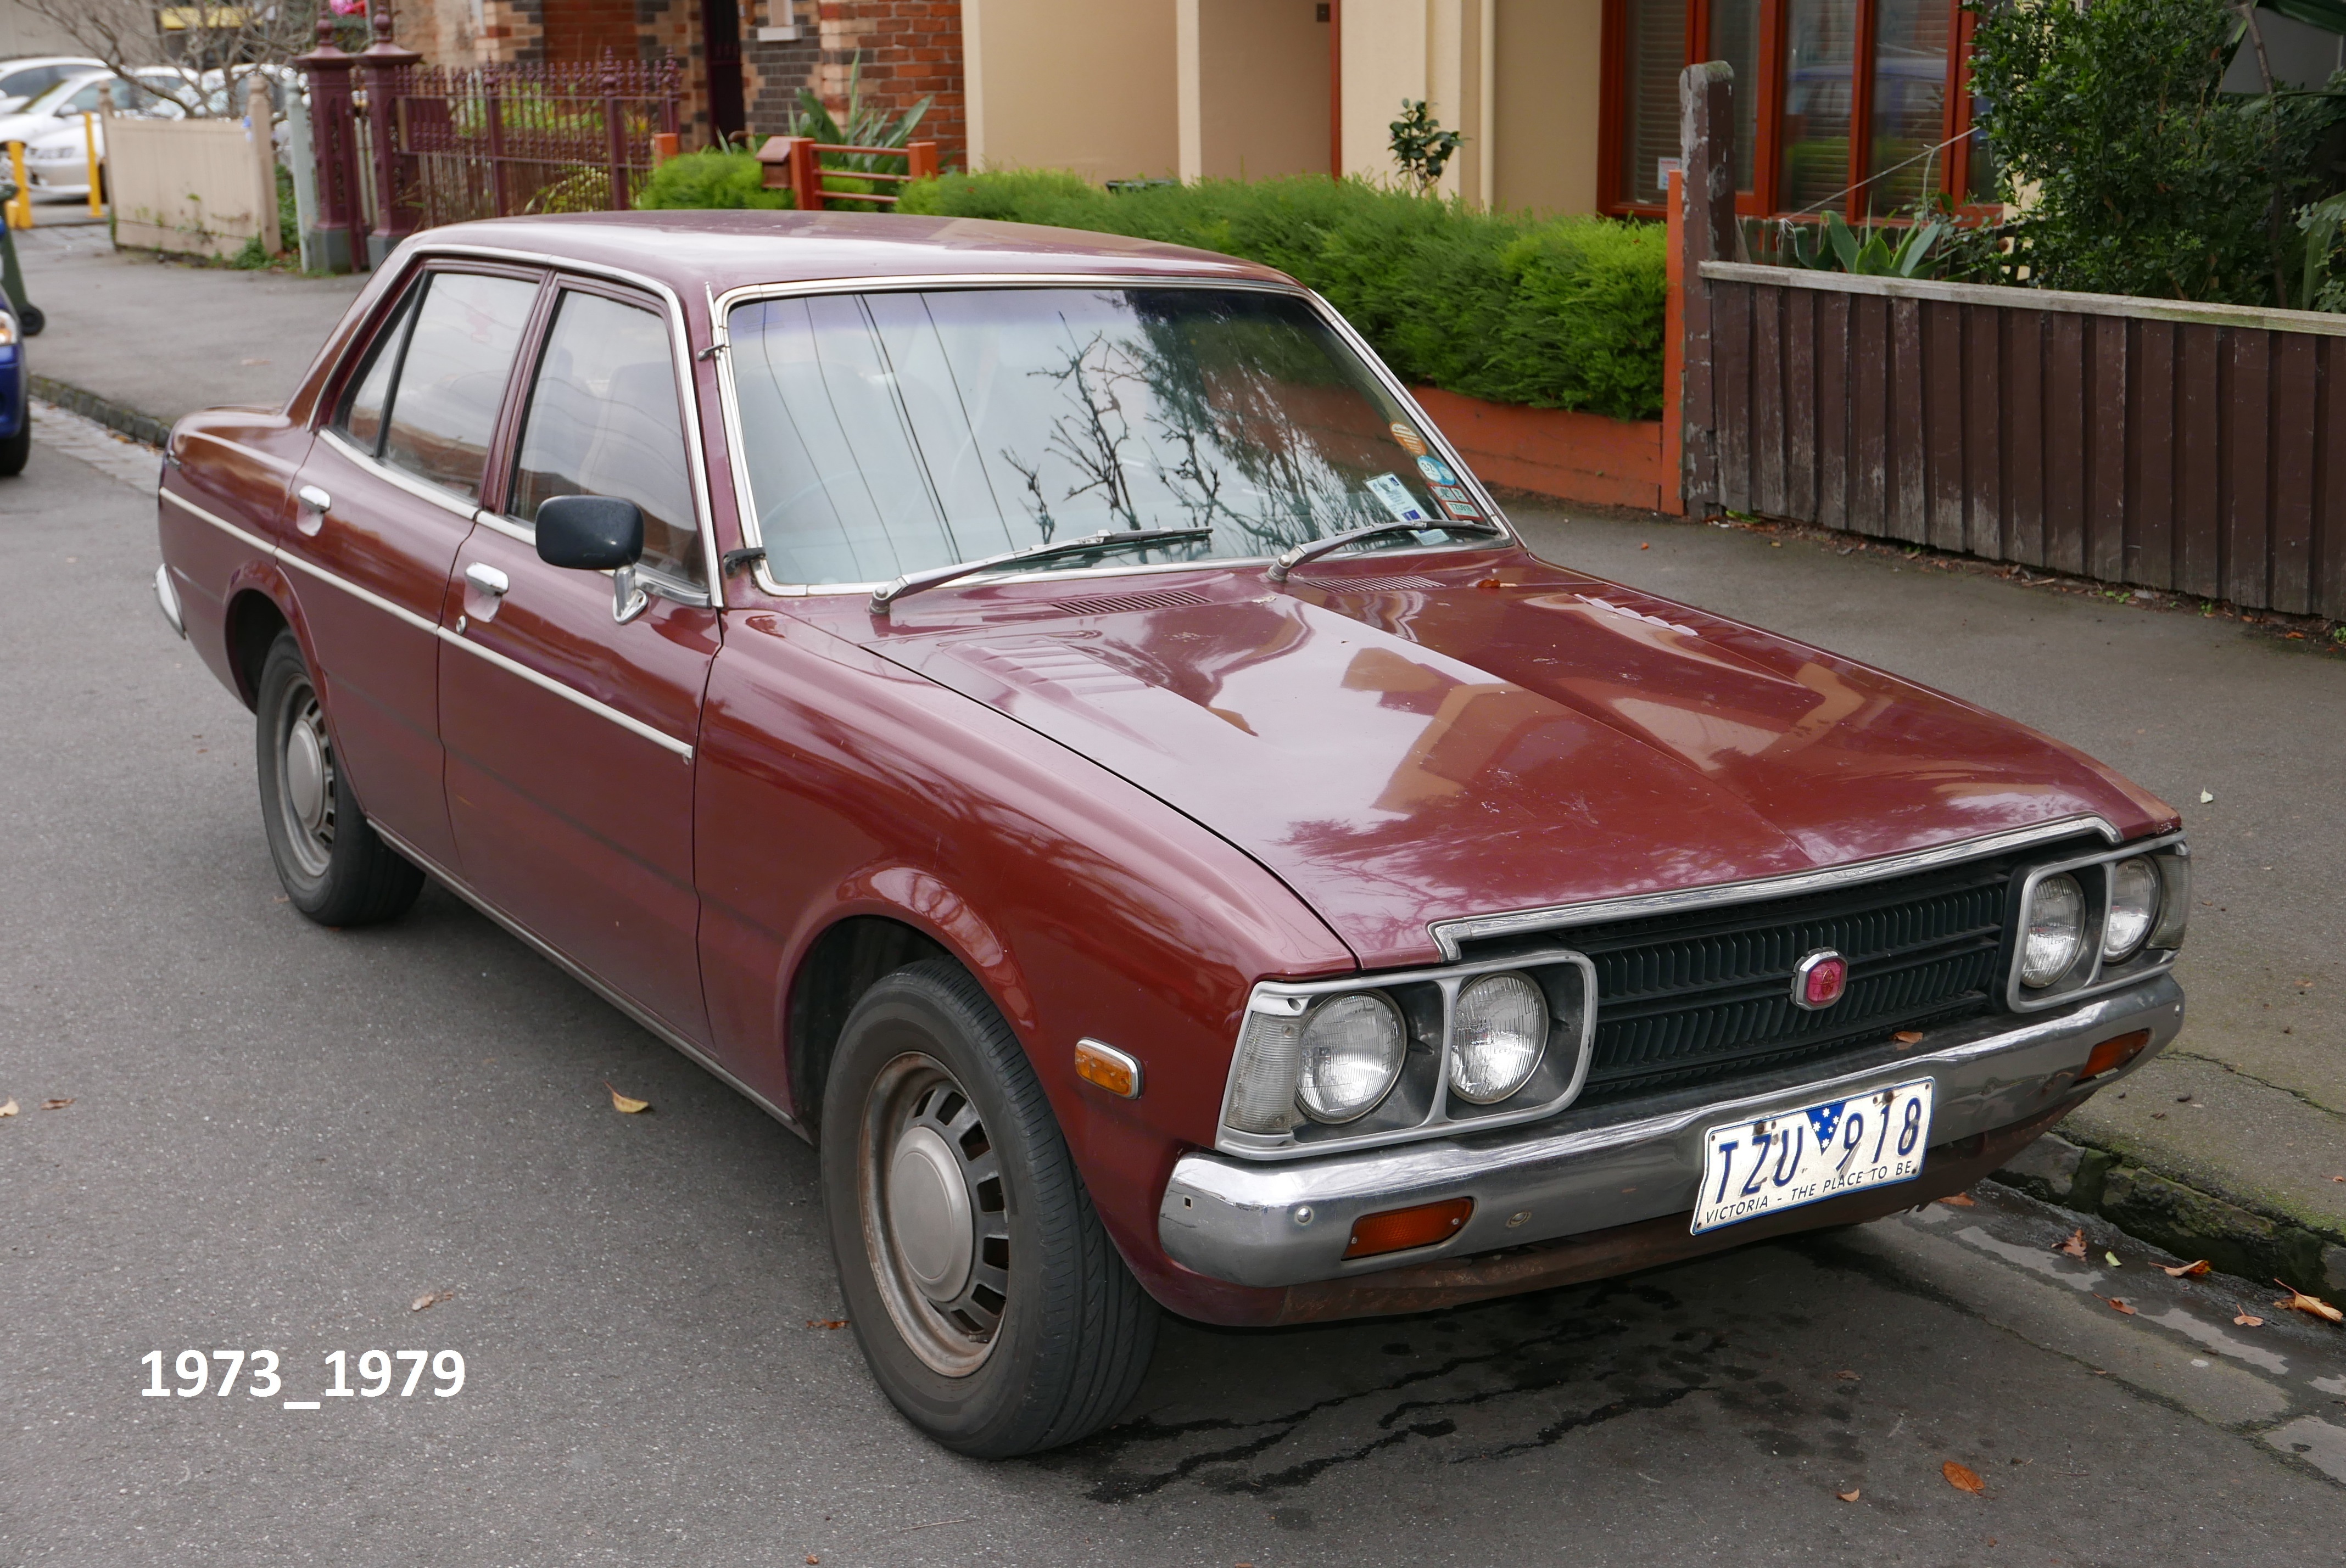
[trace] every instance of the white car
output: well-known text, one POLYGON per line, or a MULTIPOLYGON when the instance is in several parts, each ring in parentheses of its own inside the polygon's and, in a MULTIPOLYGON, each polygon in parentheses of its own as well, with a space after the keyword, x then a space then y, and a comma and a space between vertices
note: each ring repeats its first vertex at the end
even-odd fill
POLYGON ((69 76, 77 76, 95 69, 104 69, 104 62, 91 57, 73 56, 27 56, 0 60, 0 114, 12 113, 25 107, 31 99, 69 76))
POLYGON ((69 122, 77 131, 83 113, 95 114, 110 94, 114 113, 146 117, 179 117, 186 113, 182 101, 196 101, 203 90, 199 79, 170 66, 140 67, 131 74, 140 85, 134 88, 106 69, 85 72, 55 83, 18 111, 0 116, 0 146, 11 141, 31 142, 60 128, 60 122, 69 122))
POLYGON ((92 148, 101 161, 105 154, 104 117, 90 120, 87 138, 82 122, 77 118, 25 140, 26 180, 34 199, 86 199, 88 194, 92 148))

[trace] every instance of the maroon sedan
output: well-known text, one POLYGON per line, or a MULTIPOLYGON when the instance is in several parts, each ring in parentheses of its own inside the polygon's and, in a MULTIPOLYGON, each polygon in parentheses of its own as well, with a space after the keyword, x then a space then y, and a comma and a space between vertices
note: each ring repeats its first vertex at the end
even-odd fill
POLYGON ((1070 1441, 1116 1416, 1148 1366, 1158 1308, 1233 1326, 1404 1312, 1587 1278, 1909 1207, 1968 1186, 2177 1034, 2188 866, 2175 810, 2066 746, 1882 671, 1535 558, 1440 433, 1339 316, 1281 274, 1220 256, 1023 226, 861 216, 725 213, 518 219, 431 230, 381 270, 283 409, 215 409, 178 424, 159 498, 162 609, 254 714, 263 832, 294 907, 338 928, 396 918, 433 876, 816 1145, 849 1314, 877 1380, 911 1420, 964 1453, 1006 1456, 1070 1441))

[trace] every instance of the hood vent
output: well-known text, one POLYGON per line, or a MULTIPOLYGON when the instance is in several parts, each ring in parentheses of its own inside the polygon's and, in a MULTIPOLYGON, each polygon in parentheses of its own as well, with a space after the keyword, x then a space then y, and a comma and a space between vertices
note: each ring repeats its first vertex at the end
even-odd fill
POLYGON ((1428 577, 1413 575, 1392 575, 1331 578, 1293 578, 1294 582, 1323 591, 1358 593, 1438 589, 1444 585, 1428 577))
POLYGON ((1202 595, 1184 590, 1166 590, 1118 596, 1104 596, 1062 601, 1049 606, 1062 613, 1072 615, 1102 615, 1202 606, 1209 602, 1202 595))

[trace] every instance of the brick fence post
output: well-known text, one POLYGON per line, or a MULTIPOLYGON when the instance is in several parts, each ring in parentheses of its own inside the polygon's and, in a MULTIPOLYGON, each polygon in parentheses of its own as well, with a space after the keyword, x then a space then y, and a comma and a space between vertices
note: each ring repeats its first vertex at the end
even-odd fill
POLYGON ((1682 494, 1687 515, 1702 516, 1715 514, 1721 506, 1713 377, 1711 292, 1700 271, 1702 262, 1733 260, 1737 248, 1733 155, 1732 67, 1722 61, 1687 66, 1680 76, 1681 138, 1681 189, 1682 350, 1682 494))

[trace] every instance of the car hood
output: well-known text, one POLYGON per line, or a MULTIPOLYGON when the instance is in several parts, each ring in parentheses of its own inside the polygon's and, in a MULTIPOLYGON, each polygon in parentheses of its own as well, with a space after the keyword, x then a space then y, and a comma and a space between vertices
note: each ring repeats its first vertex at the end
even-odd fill
POLYGON ((1178 580, 1179 585, 1056 606, 1034 596, 1042 583, 964 591, 932 607, 910 599, 873 630, 876 650, 1065 744, 1208 826, 1284 879, 1372 968, 1438 957, 1430 926, 1445 920, 1783 874, 1882 857, 2066 818, 2100 816, 2128 837, 2171 824, 2173 809, 2081 754, 2034 730, 1883 672, 1624 587, 1516 556, 1494 570, 1486 553, 1470 566, 1270 588, 1258 570, 1178 580))

